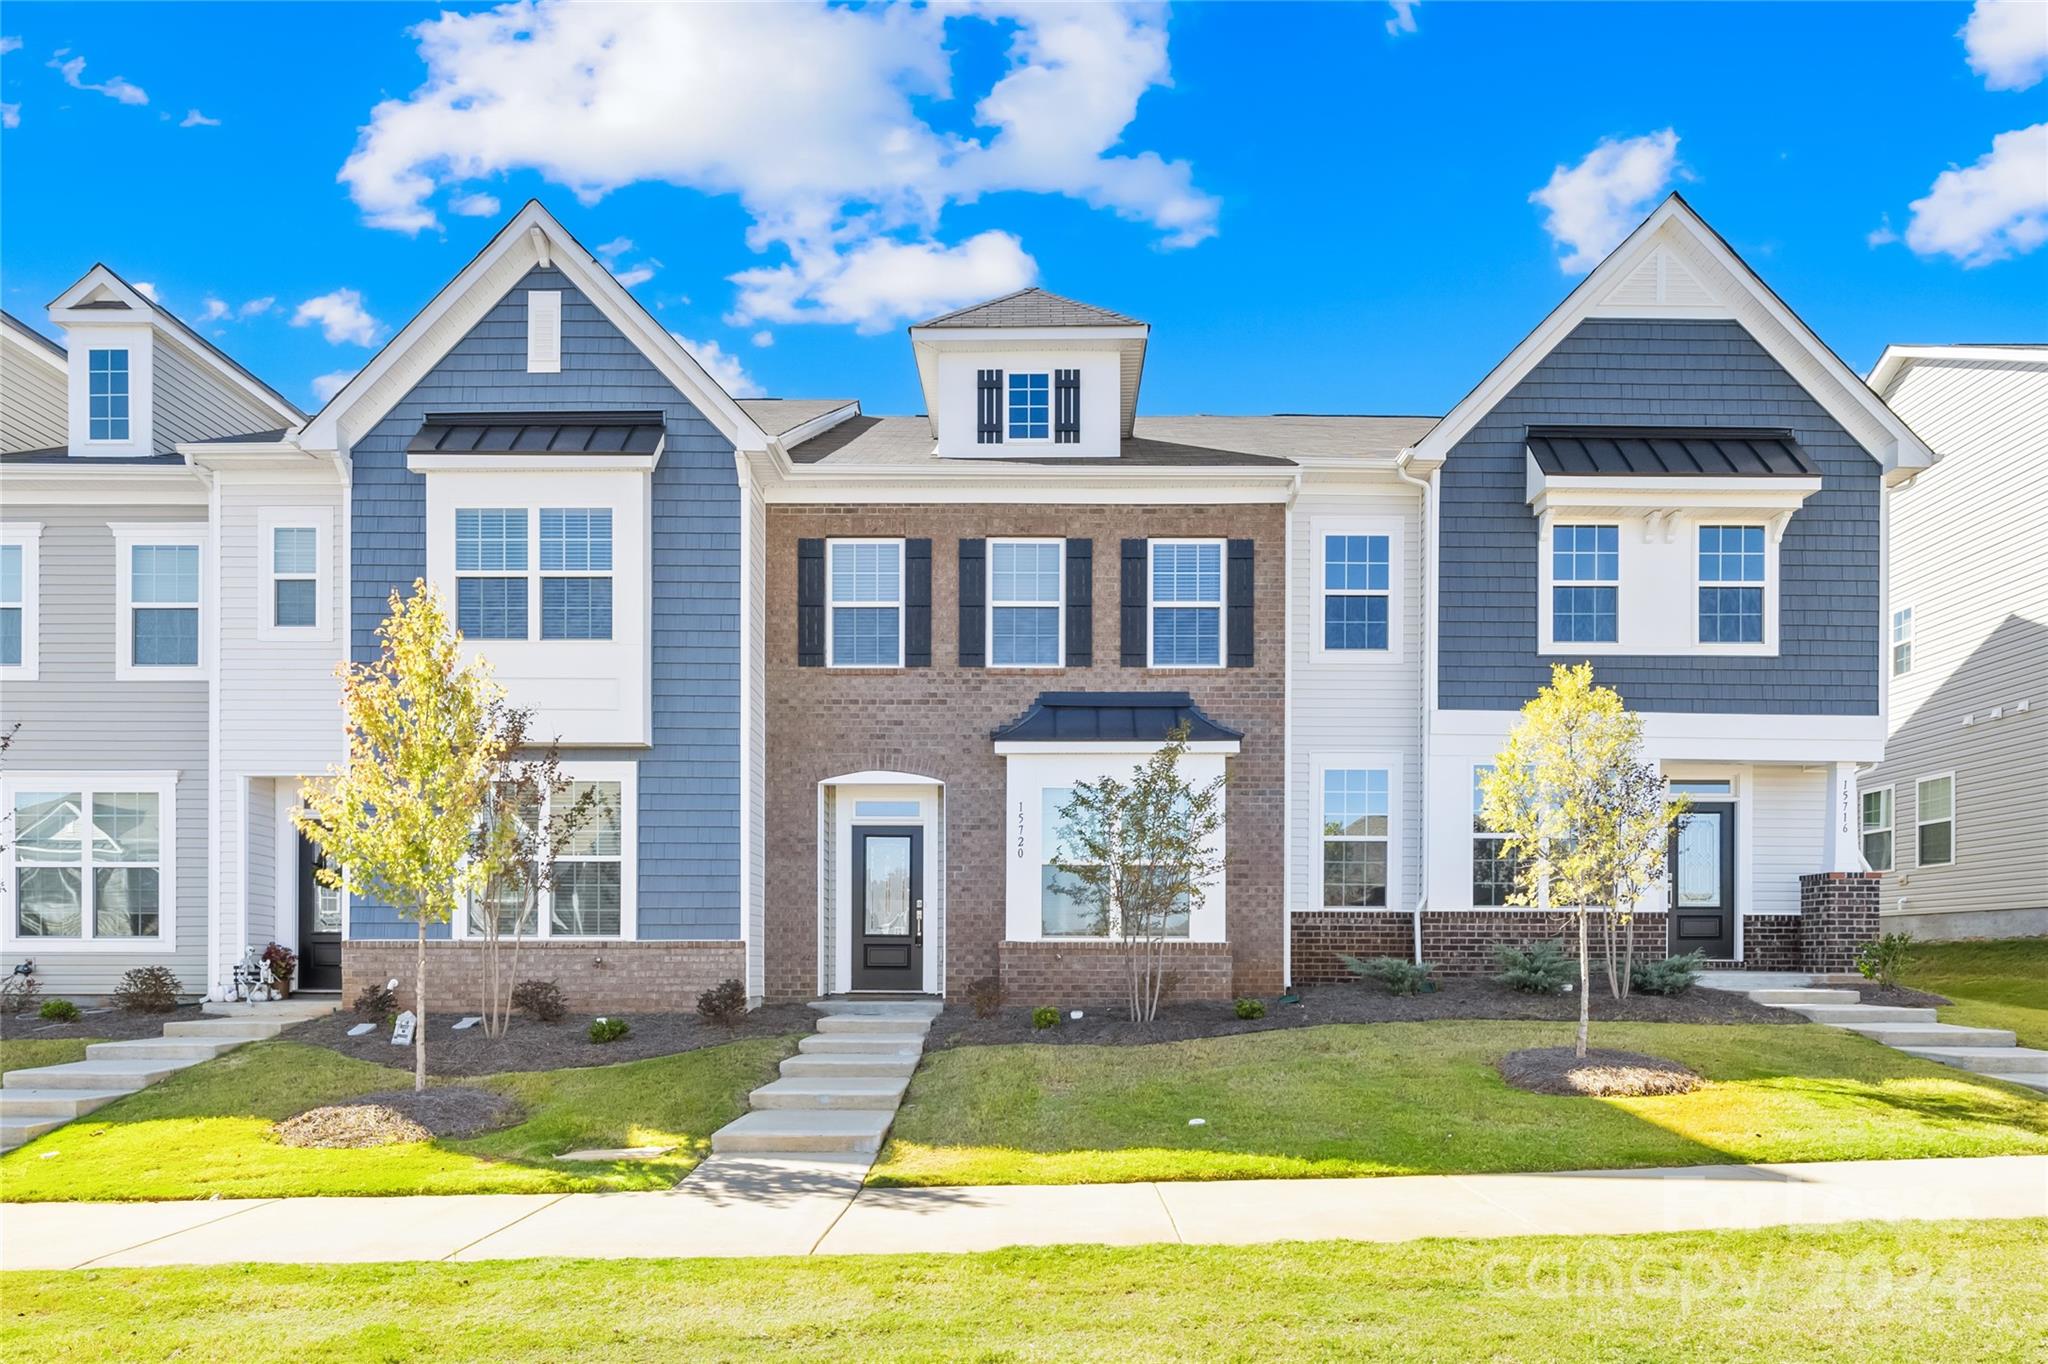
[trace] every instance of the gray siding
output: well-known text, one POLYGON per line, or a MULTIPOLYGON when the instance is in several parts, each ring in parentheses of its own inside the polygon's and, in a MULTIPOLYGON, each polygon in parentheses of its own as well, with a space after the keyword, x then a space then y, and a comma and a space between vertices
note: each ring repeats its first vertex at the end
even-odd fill
POLYGON ((169 453, 175 443, 275 429, 283 424, 277 414, 241 394, 209 368, 203 368, 191 354, 159 335, 153 347, 153 450, 159 454, 169 453))
POLYGON ((1881 468, 1739 324, 1727 320, 1583 321, 1453 448, 1441 472, 1439 705, 1446 709, 1516 709, 1549 680, 1549 661, 1537 655, 1538 526, 1526 500, 1524 433, 1531 423, 1788 427, 1822 470, 1824 485, 1789 522, 1780 549, 1779 657, 1613 656, 1593 658, 1596 675, 1640 711, 1874 716, 1879 710, 1881 468))
MULTIPOLYGON (((528 274, 353 450, 352 652, 360 660, 376 656, 375 630, 392 590, 407 591, 426 571, 424 479, 406 470, 404 448, 429 411, 660 410, 666 419, 667 449, 654 476, 650 556, 652 745, 646 751, 566 753, 565 758, 639 759, 639 936, 644 939, 739 939, 740 854, 740 503, 732 446, 559 271, 536 270, 528 274), (527 373, 524 293, 529 288, 563 291, 562 373, 527 373)), ((414 931, 388 907, 353 901, 349 932, 359 938, 409 937, 414 931)))
POLYGON ((67 376, 61 371, 52 370, 36 352, 42 349, 10 332, 0 333, 0 453, 65 447, 68 442, 67 407, 67 376))

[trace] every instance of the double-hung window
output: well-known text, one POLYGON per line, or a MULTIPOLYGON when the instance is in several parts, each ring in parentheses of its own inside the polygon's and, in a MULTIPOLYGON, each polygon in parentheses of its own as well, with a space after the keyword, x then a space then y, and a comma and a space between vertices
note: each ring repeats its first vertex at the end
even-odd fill
POLYGON ((20 537, 0 543, 0 667, 16 677, 33 678, 37 664, 37 568, 39 527, 7 526, 7 533, 20 537))
POLYGON ((112 348, 88 350, 88 439, 94 441, 123 442, 130 438, 130 381, 129 350, 112 348))
POLYGON ((12 828, 12 919, 7 931, 15 939, 129 942, 165 939, 170 886, 171 781, 146 784, 129 779, 68 781, 38 775, 10 783, 6 810, 12 828))
POLYGON ((1862 856, 1868 870, 1881 872, 1893 870, 1894 789, 1888 785, 1861 793, 1861 822, 1862 856))
POLYGON ((904 543, 899 540, 834 540, 828 544, 829 630, 829 661, 835 667, 903 667, 903 577, 904 543))
POLYGON ((467 639, 529 639, 528 546, 528 511, 523 508, 465 508, 456 510, 455 548, 458 628, 467 639))
POLYGON ((1619 526, 1612 525, 1560 525, 1552 527, 1552 631, 1554 643, 1618 643, 1619 526))
POLYGON ((1063 661, 1064 540, 990 540, 988 547, 989 580, 988 659, 992 667, 1060 667, 1063 661))
POLYGON ((1952 865, 1955 859, 1955 785, 1952 773, 1920 780, 1916 784, 1916 864, 1922 867, 1952 865))
POLYGON ((1390 773, 1384 769, 1329 768, 1321 770, 1323 906, 1327 908, 1383 907, 1387 904, 1390 825, 1390 773))
POLYGON ((318 528, 310 526, 277 526, 272 529, 271 540, 272 624, 278 628, 311 628, 318 623, 318 528))
POLYGON ((1891 671, 1893 676, 1902 676, 1911 671, 1913 659, 1914 620, 1913 607, 1908 606, 1891 612, 1891 671))
POLYGON ((1042 790, 1041 935, 1048 938, 1102 936, 1109 928, 1096 906, 1081 898, 1073 878, 1055 868, 1053 859, 1064 851, 1072 859, 1080 852, 1070 844, 1062 810, 1073 798, 1073 787, 1049 787, 1042 790))
POLYGON ((608 508, 540 508, 541 639, 607 640, 612 637, 612 511, 608 508))
POLYGON ((1150 665, 1154 667, 1221 667, 1222 661, 1224 573, 1224 543, 1219 540, 1153 540, 1150 545, 1150 665))
POLYGON ((1515 891, 1519 867, 1517 860, 1507 852, 1507 837, 1490 828, 1483 817, 1484 778, 1495 770, 1491 764, 1474 766, 1472 788, 1472 866, 1471 881, 1472 903, 1474 907, 1506 907, 1515 891))
POLYGON ((1765 637, 1765 594, 1766 558, 1762 526, 1706 526, 1698 528, 1698 641, 1704 644, 1743 643, 1762 644, 1765 637))
POLYGON ((1010 440, 1023 441, 1051 439, 1051 375, 1047 372, 1012 373, 1008 376, 1007 433, 1010 440))
POLYGON ((1389 646, 1389 620, 1391 588, 1391 536, 1371 534, 1329 534, 1323 537, 1323 561, 1324 649, 1331 651, 1371 650, 1384 652, 1389 646))
POLYGON ((530 843, 550 837, 559 811, 580 810, 585 815, 557 849, 539 851, 552 853, 552 884, 537 891, 529 908, 524 888, 507 878, 471 896, 469 935, 487 937, 490 918, 495 912, 498 936, 540 938, 617 938, 623 935, 626 883, 624 782, 617 780, 572 781, 561 791, 497 816, 519 820, 530 843))

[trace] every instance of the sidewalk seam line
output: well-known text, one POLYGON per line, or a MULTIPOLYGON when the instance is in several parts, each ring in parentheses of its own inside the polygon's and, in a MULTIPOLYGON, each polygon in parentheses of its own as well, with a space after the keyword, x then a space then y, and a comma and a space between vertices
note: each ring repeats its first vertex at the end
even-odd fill
POLYGON ((568 1193, 562 1193, 545 1203, 531 1209, 508 1222, 476 1237, 469 1242, 458 1246, 438 1259, 444 1262, 451 1260, 457 1255, 492 1237, 508 1230, 540 1212, 549 1209, 572 1195, 568 1193))
POLYGON ((1176 1244, 1188 1244, 1165 1198, 1159 1181, 1151 1181, 1150 1185, 1172 1230, 1176 1244))
POLYGON ((247 1207, 233 1210, 216 1217, 109 1251, 81 1262, 71 1268, 83 1269, 111 1256, 128 1253, 150 1245, 211 1226, 245 1213, 252 1212, 283 1200, 276 1198, 258 1200, 247 1207))
POLYGON ((871 1158, 852 1194, 814 1241, 805 1253, 806 1257, 817 1255, 821 1245, 867 1188, 865 1181, 867 1172, 871 1170, 875 1159, 871 1158))

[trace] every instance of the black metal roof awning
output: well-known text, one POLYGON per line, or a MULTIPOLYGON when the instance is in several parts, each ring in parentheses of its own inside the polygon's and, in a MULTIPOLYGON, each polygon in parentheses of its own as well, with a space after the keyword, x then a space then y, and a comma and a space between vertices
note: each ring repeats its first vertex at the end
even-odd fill
POLYGON ((630 412, 475 413, 429 414, 408 447, 408 454, 509 454, 600 455, 611 454, 656 455, 661 452, 665 430, 663 415, 657 411, 630 412))
POLYGON ((1045 692, 1019 718, 991 733, 994 740, 1008 742, 1108 743, 1163 742, 1178 725, 1187 723, 1189 742, 1238 741, 1242 733, 1212 721, 1185 692, 1045 692))
POLYGON ((1655 428, 1531 426, 1527 434, 1527 451, 1546 475, 1572 477, 1719 477, 1818 478, 1821 473, 1787 430, 1719 428, 1655 428))

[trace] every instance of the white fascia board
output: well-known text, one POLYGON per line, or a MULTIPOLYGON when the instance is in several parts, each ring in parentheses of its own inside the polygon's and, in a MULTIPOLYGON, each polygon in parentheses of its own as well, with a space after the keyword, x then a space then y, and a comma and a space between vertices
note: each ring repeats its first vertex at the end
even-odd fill
POLYGON ((62 351, 50 349, 52 342, 10 315, 0 315, 7 329, 16 333, 23 348, 31 353, 34 359, 60 376, 67 375, 69 367, 68 355, 62 351))
MULTIPOLYGON (((1811 763, 1880 761, 1885 745, 1885 721, 1883 715, 1854 716, 1640 711, 1647 755, 1660 762, 1687 761, 1811 763)), ((1473 755, 1482 759, 1496 751, 1520 717, 1520 711, 1435 710, 1430 715, 1432 746, 1446 755, 1473 755)))
POLYGON ((1883 396, 1909 362, 1919 360, 2024 364, 2039 368, 2048 368, 2048 348, 2004 345, 1888 345, 1868 377, 1869 386, 1883 396))
POLYGON ((1787 517, 1823 487, 1820 477, 1798 478, 1572 476, 1546 474, 1533 458, 1526 457, 1526 500, 1537 517, 1561 512, 1636 515, 1659 511, 1697 511, 1731 515, 1748 514, 1773 519, 1787 517))
POLYGON ((205 473, 183 465, 108 465, 78 459, 76 468, 56 463, 10 466, 0 465, 0 502, 11 508, 26 505, 204 505, 208 497, 205 473))
MULTIPOLYGON (((995 741, 994 750, 998 756, 1019 755, 1051 755, 1066 754, 1096 756, 1134 755, 1153 755, 1167 746, 1163 742, 1061 740, 1057 741, 995 741)), ((1194 754, 1237 755, 1240 751, 1240 742, 1233 740, 1191 741, 1185 745, 1185 751, 1194 754)))

